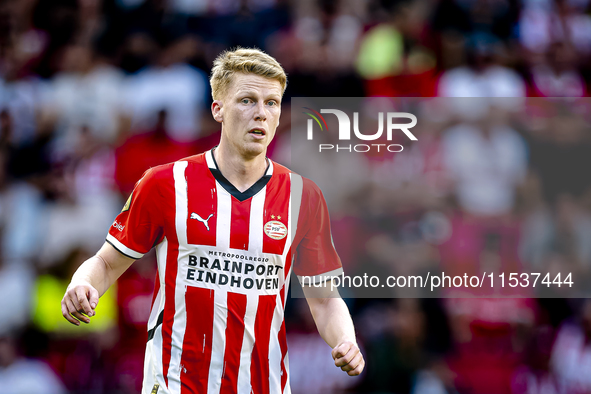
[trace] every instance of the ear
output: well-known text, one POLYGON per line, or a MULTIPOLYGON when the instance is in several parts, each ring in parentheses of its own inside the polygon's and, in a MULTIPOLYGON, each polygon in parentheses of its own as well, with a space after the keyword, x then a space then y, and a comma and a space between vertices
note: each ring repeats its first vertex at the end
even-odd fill
POLYGON ((213 117, 217 122, 222 123, 223 121, 223 102, 220 100, 214 100, 211 106, 211 109, 213 117))

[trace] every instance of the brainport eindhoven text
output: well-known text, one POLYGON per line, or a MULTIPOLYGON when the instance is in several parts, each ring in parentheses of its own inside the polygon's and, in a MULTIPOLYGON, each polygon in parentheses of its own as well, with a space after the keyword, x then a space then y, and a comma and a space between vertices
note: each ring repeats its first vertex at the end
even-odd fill
POLYGON ((279 289, 279 273, 283 266, 272 264, 265 264, 270 259, 262 257, 251 257, 226 253, 210 252, 219 254, 221 258, 212 258, 189 255, 188 267, 187 272, 186 279, 192 281, 221 285, 225 285, 236 288, 264 290, 275 290, 279 289), (235 259, 242 259, 253 262, 235 261, 235 259), (262 262, 257 264, 255 262, 262 262))

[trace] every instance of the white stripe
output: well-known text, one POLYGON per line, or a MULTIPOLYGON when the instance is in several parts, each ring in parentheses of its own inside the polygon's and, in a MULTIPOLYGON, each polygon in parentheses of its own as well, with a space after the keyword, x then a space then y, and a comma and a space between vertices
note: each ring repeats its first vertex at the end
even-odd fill
MULTIPOLYGON (((287 265, 288 253, 293 243, 293 241, 297 232, 297 227, 301 205, 303 189, 303 181, 301 176, 294 173, 290 173, 290 192, 289 207, 288 228, 288 232, 286 244, 283 255, 283 259, 285 266, 287 265)), ((293 270, 293 264, 295 261, 295 251, 292 251, 291 258, 291 262, 289 271, 285 273, 285 280, 284 284, 285 288, 284 303, 285 305, 287 303, 289 284, 290 284, 291 274, 293 270)))
POLYGON ((159 274, 160 286, 161 290, 164 291, 165 277, 167 262, 168 249, 169 245, 168 240, 165 236, 162 242, 155 247, 156 253, 158 269, 159 274))
POLYGON ((248 250, 249 252, 262 253, 263 242, 264 210, 266 195, 266 191, 267 185, 262 190, 257 193, 251 200, 249 227, 249 241, 248 250))
POLYGON ((219 249, 228 249, 230 244, 231 215, 232 209, 232 197, 216 180, 217 197, 216 234, 216 247, 219 249))
POLYGON ((185 176, 185 171, 188 166, 188 162, 184 161, 174 163, 173 169, 175 188, 175 206, 176 212, 175 223, 179 245, 183 247, 187 245, 187 226, 186 222, 188 217, 188 207, 187 184, 185 176))
POLYGON ((188 165, 186 161, 175 162, 173 169, 175 192, 175 208, 176 210, 175 223, 177 238, 179 242, 179 253, 177 263, 177 275, 175 279, 175 312, 172 330, 171 356, 168 374, 168 388, 172 393, 180 392, 180 365, 182 353, 182 348, 186 326, 186 315, 185 296, 186 288, 182 283, 183 274, 182 273, 181 262, 187 251, 186 245, 187 245, 186 223, 188 215, 187 185, 185 177, 185 171, 188 165))
POLYGON ((149 318, 147 326, 149 330, 153 329, 156 325, 158 316, 161 311, 159 309, 162 297, 162 292, 163 292, 162 288, 159 288, 158 292, 154 301, 154 303, 152 309, 151 309, 149 318))
POLYGON ((110 242, 114 247, 124 254, 128 256, 133 258, 138 259, 144 256, 144 254, 142 253, 137 252, 121 243, 120 241, 110 234, 107 234, 106 240, 110 242))
POLYGON ((143 380, 141 394, 149 394, 153 387, 155 383, 155 376, 153 372, 154 368, 154 356, 155 352, 153 348, 154 346, 153 341, 149 341, 146 345, 143 376, 143 380))
POLYGON ((216 168, 215 163, 215 162, 213 159, 213 152, 214 151, 210 150, 206 152, 205 153, 206 162, 209 168, 216 168))
MULTIPOLYGON (((303 189, 303 181, 301 176, 294 173, 290 173, 291 184, 290 187, 290 208, 289 223, 288 230, 297 229, 301 205, 303 189)), ((289 234, 290 246, 296 234, 296 231, 292 231, 289 234)))
POLYGON ((250 371, 251 367, 251 360, 255 339, 255 322, 258 305, 258 295, 248 295, 244 321, 245 328, 240 356, 240 366, 238 376, 238 381, 237 394, 251 394, 251 375, 250 371))
MULTIPOLYGON (((291 258, 291 263, 289 271, 286 273, 284 285, 285 289, 284 294, 284 305, 287 305, 287 301, 289 293, 288 289, 290 285, 291 277, 293 270, 293 266, 295 259, 295 255, 296 254, 292 253, 291 258)), ((287 264, 287 262, 285 259, 285 264, 287 264)))
POLYGON ((287 378, 286 386, 283 392, 283 394, 291 394, 290 379, 290 375, 289 370, 290 372, 289 363, 289 359, 288 355, 289 351, 287 351, 284 360, 284 362, 286 369, 288 375, 287 378))
POLYGON ((276 304, 272 321, 269 345, 269 393, 281 393, 281 350, 278 336, 283 320, 283 306, 280 293, 276 295, 276 304))
MULTIPOLYGON (((226 336, 225 335, 227 323, 227 292, 222 290, 217 290, 214 294, 214 320, 213 325, 212 348, 211 359, 208 378, 208 389, 207 394, 219 394, 221 386, 221 380, 224 369, 224 361, 226 336)), ((199 373, 199 371, 194 371, 194 373, 199 373)))
MULTIPOLYGON (((297 188, 297 185, 294 184, 294 178, 290 172, 290 193, 288 207, 288 224, 287 229, 288 229, 286 242, 282 257, 285 265, 287 265, 287 255, 293 241, 295 232, 294 229, 294 225, 298 226, 297 225, 297 216, 295 222, 293 219, 294 214, 298 215, 300 213, 294 211, 294 209, 292 205, 292 201, 294 201, 294 193, 298 194, 298 190, 294 190, 294 186, 297 188)), ((301 190, 300 192, 300 202, 301 200, 301 190)), ((301 181, 301 177, 298 176, 300 181, 301 181)), ((298 205, 298 211, 299 209, 299 204, 298 205)), ((297 181, 297 177, 295 180, 297 181)))
MULTIPOLYGON (((153 339, 147 343, 144 370, 143 393, 150 394, 154 384, 158 383, 161 387, 165 387, 162 362, 162 324, 155 330, 153 339)), ((159 291, 154 302, 148 323, 148 329, 153 329, 156 325, 158 317, 164 308, 165 302, 165 288, 164 281, 166 269, 166 263, 168 248, 168 241, 165 237, 162 242, 156 246, 156 252, 159 276, 157 279, 160 283, 159 291)))
POLYGON ((148 327, 148 330, 152 329, 156 324, 158 316, 162 309, 159 307, 163 306, 163 302, 162 302, 164 290, 164 278, 166 266, 167 250, 168 246, 168 242, 165 237, 164 240, 159 244, 155 247, 157 260, 159 277, 155 279, 159 280, 159 289, 153 304, 150 314, 147 327, 148 327))
POLYGON ((268 161, 269 165, 267 170, 265 174, 267 176, 271 176, 273 174, 274 166, 272 160, 269 159, 268 161))

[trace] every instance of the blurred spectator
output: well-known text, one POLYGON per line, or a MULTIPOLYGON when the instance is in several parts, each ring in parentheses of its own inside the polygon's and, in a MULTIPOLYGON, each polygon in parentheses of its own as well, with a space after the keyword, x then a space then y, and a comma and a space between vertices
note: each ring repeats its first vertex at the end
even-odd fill
POLYGON ((115 295, 116 290, 110 290, 102 296, 97 306, 97 313, 91 324, 76 327, 66 321, 61 314, 61 300, 72 275, 78 267, 89 255, 83 248, 74 248, 66 251, 66 258, 48 272, 37 277, 32 294, 32 320, 41 331, 56 335, 63 334, 67 336, 78 336, 85 335, 91 332, 101 332, 115 325, 115 320, 117 315, 115 295))
POLYGON ((291 306, 297 323, 288 336, 290 379, 290 386, 294 393, 325 394, 333 394, 340 393, 347 388, 352 386, 359 381, 361 377, 355 377, 348 379, 343 379, 341 375, 342 371, 334 366, 334 360, 331 363, 330 348, 316 332, 314 322, 304 299, 293 299, 295 306, 291 306), (317 371, 311 375, 310 371, 317 371))
POLYGON ((425 37, 427 14, 428 10, 424 2, 415 1, 382 1, 387 12, 388 20, 373 27, 365 34, 362 40, 356 63, 358 72, 366 81, 366 88, 369 96, 435 96, 435 58, 433 52, 424 44, 429 44, 425 37))
POLYGON ((134 75, 130 76, 126 88, 126 99, 132 115, 132 127, 133 131, 150 129, 155 123, 154 115, 164 108, 168 114, 166 128, 169 137, 178 142, 191 142, 200 137, 202 132, 200 124, 202 112, 209 100, 209 93, 206 75, 201 71, 185 63, 190 58, 194 55, 197 43, 191 36, 185 36, 166 45, 158 56, 156 64, 140 71, 134 75))
POLYGON ((115 180, 122 194, 126 197, 131 193, 135 184, 149 168, 159 165, 178 160, 191 155, 197 153, 193 145, 186 143, 180 143, 173 140, 167 133, 166 126, 168 115, 165 110, 158 111, 158 119, 154 129, 146 133, 141 133, 127 139, 123 145, 116 149, 116 163, 115 180))
POLYGON ((581 310, 580 316, 578 321, 568 322, 563 325, 558 332, 553 348, 551 362, 552 370, 555 374, 558 387, 562 392, 577 393, 586 393, 591 391, 591 377, 589 373, 591 369, 591 348, 589 345, 589 339, 591 336, 591 300, 585 300, 581 310))
POLYGON ((581 97, 586 96, 586 88, 584 79, 576 67, 576 53, 570 46, 565 43, 555 43, 549 47, 546 55, 547 61, 533 67, 532 69, 533 91, 531 96, 555 97, 581 97))
POLYGON ((554 42, 567 42, 571 45, 583 56, 587 58, 591 53, 591 18, 583 12, 588 5, 588 0, 577 1, 571 0, 546 0, 542 1, 524 1, 525 6, 521 13, 519 24, 519 37, 522 45, 534 54, 545 53, 554 42))
MULTIPOLYGON (((491 107, 485 99, 481 99, 476 102, 484 108, 480 111, 482 119, 477 121, 462 123, 449 129, 444 133, 443 142, 443 148, 444 159, 450 175, 455 184, 455 191, 460 207, 467 212, 479 216, 495 216, 509 214, 513 208, 516 196, 516 188, 524 179, 527 168, 527 148, 522 137, 503 121, 504 109, 491 107)), ((467 101, 459 100, 453 103, 460 107, 467 101)))
POLYGON ((51 369, 43 362, 23 357, 19 354, 19 350, 16 341, 13 337, 3 335, 0 339, 0 383, 3 393, 10 394, 66 394, 67 392, 65 388, 59 379, 51 369))
POLYGON ((25 69, 26 64, 22 63, 27 59, 22 59, 17 52, 15 47, 5 49, 4 56, 0 56, 0 107, 4 108, 8 111, 7 115, 13 120, 11 132, 7 137, 11 144, 18 147, 31 142, 35 137, 37 130, 37 118, 43 102, 42 97, 46 84, 38 78, 31 74, 25 69))
MULTIPOLYGON (((0 3, 0 391, 11 394, 48 393, 137 393, 141 384, 148 308, 154 286, 154 265, 149 256, 133 265, 120 280, 116 293, 106 293, 91 325, 70 329, 57 308, 72 268, 100 246, 116 212, 146 169, 209 149, 219 138, 219 125, 210 119, 207 74, 214 56, 233 45, 258 46, 277 57, 290 75, 276 147, 268 155, 320 183, 331 211, 334 241, 347 273, 414 275, 437 270, 455 274, 510 271, 573 272, 574 288, 552 289, 554 297, 576 290, 585 295, 591 275, 591 179, 584 171, 591 167, 588 90, 591 50, 590 0, 338 0, 9 0, 0 3), (369 97, 364 108, 372 113, 406 108, 420 119, 415 129, 419 141, 404 141, 404 151, 390 155, 326 151, 321 159, 291 138, 303 125, 291 124, 289 102, 292 96, 369 97), (46 340, 45 346, 34 339, 18 347, 15 337, 29 321, 46 340), (401 96, 447 96, 415 104, 401 96), (523 100, 525 95, 566 98, 523 100), (24 348, 45 348, 33 355, 24 348), (51 368, 32 357, 45 359, 51 368)), ((293 394, 366 393, 582 394, 591 392, 589 350, 589 301, 577 318, 564 299, 449 299, 443 308, 438 302, 356 300, 351 309, 368 356, 367 376, 348 380, 332 364, 327 347, 314 331, 304 301, 288 302, 287 324, 293 394)), ((318 134, 318 142, 337 144, 335 134, 318 134)), ((375 130, 376 118, 362 119, 363 129, 375 130)), ((530 292, 509 290, 501 294, 531 297, 530 292)), ((383 289, 383 297, 392 297, 392 289, 383 289)))
POLYGON ((112 223, 113 219, 121 208, 122 202, 114 187, 115 157, 112 149, 97 137, 86 127, 82 127, 78 132, 78 144, 69 161, 56 169, 52 184, 54 195, 54 201, 46 206, 45 227, 46 234, 42 247, 42 263, 49 265, 65 257, 66 253, 72 248, 82 246, 90 250, 98 250, 104 241, 105 231, 112 223))
POLYGON ((480 33, 472 35, 467 41, 466 52, 466 65, 455 68, 444 72, 439 81, 438 90, 438 95, 445 97, 524 97, 526 93, 524 81, 514 70, 501 65, 500 59, 504 54, 505 48, 501 41, 489 34, 480 33))
POLYGON ((556 378, 552 372, 550 364, 554 332, 551 327, 542 325, 534 330, 531 341, 525 353, 524 364, 516 369, 512 382, 512 389, 514 394, 558 394, 561 392, 556 378))
POLYGON ((84 128, 92 134, 93 138, 104 143, 113 143, 121 130, 123 112, 122 89, 123 75, 119 70, 102 62, 91 47, 79 45, 71 45, 63 48, 61 60, 61 73, 57 75, 49 86, 45 101, 44 128, 51 129, 55 123, 57 136, 53 141, 55 160, 66 160, 82 143, 80 130, 84 128))
POLYGON ((528 332, 535 323, 535 303, 525 299, 468 299, 449 299, 447 304, 454 342, 454 348, 449 358, 449 365, 452 371, 456 374, 455 387, 461 392, 512 394, 512 380, 514 372, 520 362, 526 343, 528 332))
POLYGON ((566 262, 572 259, 576 266, 569 269, 576 269, 581 273, 591 271, 591 215, 573 199, 567 195, 563 195, 552 209, 539 209, 528 216, 524 222, 524 238, 521 245, 521 249, 524 259, 537 269, 549 269, 552 261, 565 268, 571 265, 566 262))

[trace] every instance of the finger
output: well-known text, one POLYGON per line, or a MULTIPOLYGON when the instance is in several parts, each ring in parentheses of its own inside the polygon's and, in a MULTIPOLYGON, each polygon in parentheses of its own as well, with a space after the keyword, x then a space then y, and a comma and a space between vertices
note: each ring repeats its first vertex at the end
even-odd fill
POLYGON ((344 356, 348 353, 353 344, 350 342, 344 342, 333 349, 331 353, 333 358, 335 360, 344 356))
POLYGON ((80 308, 76 308, 74 303, 73 302, 70 298, 66 298, 66 304, 68 308, 69 313, 73 316, 80 321, 81 321, 88 324, 90 321, 90 319, 79 312, 80 308))
POLYGON ((62 314, 66 320, 68 320, 70 323, 75 325, 78 326, 80 325, 80 322, 70 315, 70 314, 67 307, 66 308, 66 304, 65 300, 62 300, 61 306, 62 312, 62 314))
POLYGON ((78 287, 76 290, 76 294, 77 300, 81 307, 82 308, 77 311, 83 310, 84 312, 87 316, 91 316, 93 315, 93 311, 88 300, 86 291, 88 290, 83 287, 78 287))
POLYGON ((341 369, 346 372, 351 371, 358 367, 359 365, 363 360, 361 353, 357 353, 355 357, 346 365, 342 366, 341 369))
POLYGON ((357 346, 352 346, 346 354, 342 357, 336 359, 335 361, 335 365, 339 367, 342 367, 350 363, 359 352, 359 350, 357 346))
POLYGON ((352 371, 348 371, 347 374, 350 376, 356 376, 360 375, 364 368, 365 364, 364 360, 362 363, 353 370, 352 371))
POLYGON ((71 310, 71 314, 72 313, 76 311, 82 310, 82 308, 79 301, 78 302, 78 297, 75 289, 71 289, 67 294, 67 298, 70 300, 73 305, 74 310, 71 310))
POLYGON ((90 290, 90 298, 89 296, 90 301, 90 305, 93 310, 93 317, 95 313, 94 310, 97 306, 99 301, 99 294, 97 290, 93 287, 91 287, 90 290))

